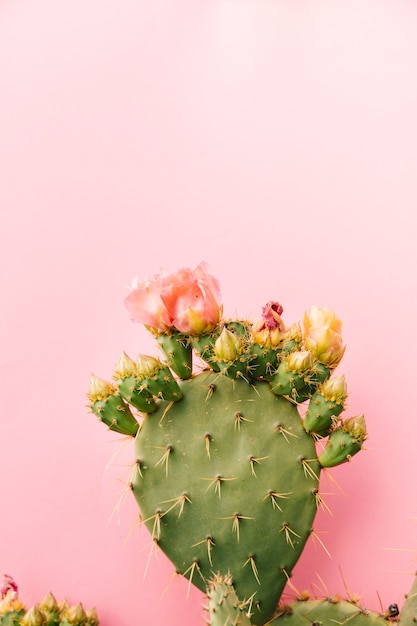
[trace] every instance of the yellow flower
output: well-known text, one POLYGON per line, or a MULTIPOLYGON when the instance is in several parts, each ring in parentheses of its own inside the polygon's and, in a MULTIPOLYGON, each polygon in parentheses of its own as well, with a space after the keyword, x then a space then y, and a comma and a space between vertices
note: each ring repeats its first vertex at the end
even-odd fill
POLYGON ((252 329, 253 341, 263 347, 269 349, 274 349, 278 347, 282 342, 284 335, 281 329, 278 327, 272 329, 266 326, 264 320, 260 320, 260 321, 253 325, 252 329))
POLYGON ((305 312, 304 319, 304 340, 305 348, 311 352, 315 359, 330 368, 335 368, 340 362, 346 349, 342 342, 341 330, 342 322, 335 314, 333 310, 326 308, 320 308, 316 306, 312 306, 309 314, 305 312))

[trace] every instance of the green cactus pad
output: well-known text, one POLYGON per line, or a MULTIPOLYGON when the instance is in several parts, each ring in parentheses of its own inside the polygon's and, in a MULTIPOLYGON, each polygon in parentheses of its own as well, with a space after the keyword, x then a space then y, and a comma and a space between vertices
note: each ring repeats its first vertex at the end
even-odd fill
POLYGON ((310 534, 317 507, 317 493, 320 469, 313 440, 305 431, 296 407, 286 399, 273 394, 267 381, 258 381, 251 385, 242 380, 236 380, 211 372, 203 373, 181 383, 183 398, 177 403, 160 402, 156 412, 145 417, 135 442, 137 470, 132 489, 140 508, 142 517, 154 540, 174 564, 176 569, 204 592, 214 572, 226 576, 230 571, 238 597, 244 602, 252 598, 253 624, 264 624, 271 618, 286 583, 310 534))
POLYGON ((91 408, 94 414, 113 431, 124 435, 135 436, 138 430, 139 426, 129 407, 119 395, 110 395, 104 400, 98 400, 91 405, 91 408))
POLYGON ((170 335, 162 334, 158 336, 158 341, 167 359, 168 366, 182 379, 189 379, 192 375, 192 347, 189 338, 179 333, 177 333, 170 335))
POLYGON ((281 608, 280 613, 277 617, 270 622, 270 626, 300 626, 305 624, 325 626, 345 625, 354 626, 392 626, 392 622, 379 613, 363 608, 355 602, 336 598, 301 601, 297 601, 281 608))
POLYGON ((8 611, 5 613, 0 614, 0 626, 14 626, 18 625, 25 614, 25 610, 23 609, 19 611, 8 611))
POLYGON ((236 594, 231 580, 231 576, 215 576, 210 582, 207 589, 208 609, 210 616, 210 626, 251 626, 251 622, 247 612, 250 610, 250 602, 246 605, 241 603, 236 594))
POLYGON ((154 411, 156 407, 156 403, 150 392, 133 376, 128 376, 118 383, 118 390, 120 394, 124 399, 141 412, 150 413, 154 411))

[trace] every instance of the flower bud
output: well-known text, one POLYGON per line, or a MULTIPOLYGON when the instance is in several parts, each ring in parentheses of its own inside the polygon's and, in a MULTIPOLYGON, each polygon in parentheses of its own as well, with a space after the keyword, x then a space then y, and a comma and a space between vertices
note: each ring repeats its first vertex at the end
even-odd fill
POLYGON ((363 414, 359 416, 353 417, 345 420, 342 426, 344 431, 348 433, 355 441, 359 441, 361 444, 365 440, 367 436, 365 418, 363 414))
POLYGON ((159 359, 151 356, 139 354, 137 361, 136 373, 139 379, 150 378, 156 375, 163 366, 159 359))
POLYGON ((293 373, 301 374, 305 372, 310 371, 313 367, 314 363, 312 355, 309 351, 297 351, 289 354, 286 360, 287 370, 293 373))
POLYGON ((70 607, 67 612, 66 616, 66 620, 73 626, 80 626, 84 625, 87 617, 86 613, 81 603, 70 607))
POLYGON ((285 333, 284 339, 287 341, 293 341, 299 344, 301 344, 302 340, 302 331, 299 323, 297 322, 292 325, 285 333))
POLYGON ((123 380, 128 377, 135 376, 137 372, 137 366, 135 362, 124 352, 123 352, 116 366, 114 377, 117 380, 123 380))
POLYGON ((110 383, 104 380, 99 378, 92 374, 90 379, 90 383, 89 388, 87 394, 91 404, 93 404, 97 401, 106 400, 110 396, 114 394, 116 390, 116 387, 110 383))
POLYGON ((302 341, 302 332, 299 323, 294 323, 284 334, 282 341, 281 348, 283 355, 293 352, 299 351, 302 341))
POLYGON ((252 334, 254 343, 258 344, 262 347, 269 349, 273 349, 278 347, 281 343, 283 338, 283 334, 278 326, 272 329, 268 328, 265 324, 263 319, 255 324, 252 328, 252 334))
POLYGON ((86 611, 86 626, 98 626, 99 624, 99 619, 95 608, 93 606, 93 608, 86 611))
POLYGON ((322 394, 326 400, 331 402, 342 403, 346 400, 347 396, 347 388, 344 375, 338 377, 334 377, 330 378, 324 382, 318 390, 318 392, 322 394))
POLYGON ((235 334, 224 327, 220 335, 215 342, 214 349, 215 356, 220 360, 225 361, 233 361, 237 359, 242 352, 242 344, 240 339, 235 334))
POLYGON ((49 621, 48 624, 54 624, 59 622, 59 607, 55 597, 51 592, 49 592, 38 605, 40 610, 44 612, 49 621))
POLYGON ((308 384, 314 364, 311 353, 307 351, 292 352, 287 356, 286 360, 281 361, 272 380, 271 390, 277 395, 291 395, 294 400, 298 401, 299 392, 303 390, 308 384))
POLYGON ((21 626, 45 626, 49 623, 44 613, 35 605, 28 611, 21 621, 21 626))
POLYGON ((51 592, 48 592, 47 594, 39 604, 39 608, 42 610, 46 610, 50 611, 59 609, 58 608, 58 604, 55 597, 54 596, 51 592))
POLYGON ((305 313, 304 320, 305 348, 311 351, 314 357, 320 362, 329 367, 334 368, 339 364, 344 354, 345 348, 342 342, 341 330, 342 324, 341 320, 336 316, 333 310, 326 308, 321 308, 312 306, 309 314, 305 313))

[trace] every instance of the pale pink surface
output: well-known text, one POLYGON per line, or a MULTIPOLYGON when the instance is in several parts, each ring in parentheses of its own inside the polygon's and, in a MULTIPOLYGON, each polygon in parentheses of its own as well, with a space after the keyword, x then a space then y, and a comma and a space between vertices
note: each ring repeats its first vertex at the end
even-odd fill
POLYGON ((417 4, 409 0, 368 0, 301 2, 290 0, 145 1, 85 0, 3 0, 0 6, 0 185, 2 278, 0 459, 1 471, 0 571, 12 575, 27 603, 38 599, 51 587, 56 595, 97 606, 103 626, 202 624, 202 596, 177 579, 169 585, 172 569, 162 556, 149 558, 149 536, 136 528, 137 509, 129 496, 117 506, 129 475, 132 447, 105 431, 87 411, 85 394, 91 372, 109 378, 122 350, 158 354, 151 336, 130 321, 123 303, 132 275, 152 276, 160 268, 194 267, 203 259, 220 281, 226 314, 260 318, 264 302, 280 300, 286 325, 299 321, 312 304, 334 308, 343 321, 343 338, 348 347, 339 371, 345 373, 349 392, 347 416, 365 413, 369 431, 368 448, 348 465, 331 471, 344 493, 324 476, 322 489, 333 516, 320 511, 316 527, 332 558, 313 540, 296 569, 293 581, 298 588, 322 589, 318 573, 330 593, 343 592, 342 571, 350 592, 360 592, 373 607, 402 600, 416 566, 417 533, 416 424, 414 403, 417 300, 416 291, 417 115, 417 4))

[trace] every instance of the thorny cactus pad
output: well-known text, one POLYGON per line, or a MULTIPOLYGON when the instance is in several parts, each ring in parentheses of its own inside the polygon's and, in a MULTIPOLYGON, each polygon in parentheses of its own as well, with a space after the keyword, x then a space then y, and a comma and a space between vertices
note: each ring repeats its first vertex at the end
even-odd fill
MULTIPOLYGON (((297 593, 296 598, 289 603, 280 603, 273 618, 268 622, 268 626, 301 626, 305 624, 312 626, 392 626, 394 622, 401 626, 413 626, 417 620, 416 608, 417 604, 417 578, 416 578, 400 612, 398 604, 390 604, 384 611, 381 606, 379 611, 372 610, 361 604, 360 597, 349 594, 347 598, 339 596, 316 597, 312 598, 305 592, 301 594, 297 593)), ((208 602, 206 607, 208 614, 208 626, 251 626, 249 603, 243 603, 236 595, 230 574, 226 576, 216 575, 209 583, 207 592, 208 602)))
POLYGON ((135 445, 137 469, 132 488, 147 526, 154 540, 173 562, 176 569, 204 591, 212 572, 231 572, 238 595, 243 599, 253 598, 254 621, 267 619, 273 612, 280 595, 310 533, 317 508, 318 479, 320 470, 312 438, 304 431, 295 405, 271 393, 268 383, 259 380, 249 385, 243 380, 233 380, 215 373, 205 372, 182 384, 183 400, 177 403, 161 403, 157 411, 144 421, 135 445))
POLYGON ((252 624, 265 624, 272 617, 284 587, 312 531, 315 514, 322 501, 319 491, 320 470, 348 461, 361 449, 366 433, 363 416, 342 420, 347 392, 344 378, 332 376, 345 351, 341 335, 341 322, 330 309, 314 307, 304 316, 303 330, 298 322, 287 329, 282 319, 283 307, 272 300, 263 307, 262 319, 256 322, 224 319, 217 281, 201 263, 195 270, 185 269, 144 281, 135 281, 125 303, 134 321, 143 322, 156 339, 167 361, 140 354, 136 362, 123 353, 110 384, 92 375, 89 393, 91 410, 112 430, 135 437, 135 463, 131 487, 139 505, 142 519, 152 535, 153 544, 160 547, 174 563, 175 570, 204 591, 208 588, 212 575, 230 576, 239 599, 248 609, 252 624), (192 364, 196 354, 199 358, 198 368, 192 364))

